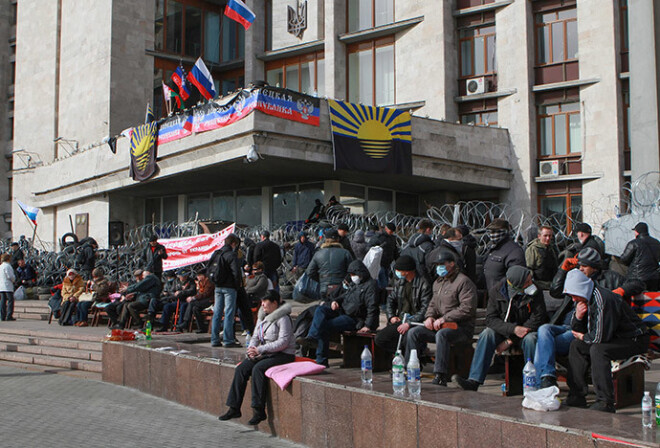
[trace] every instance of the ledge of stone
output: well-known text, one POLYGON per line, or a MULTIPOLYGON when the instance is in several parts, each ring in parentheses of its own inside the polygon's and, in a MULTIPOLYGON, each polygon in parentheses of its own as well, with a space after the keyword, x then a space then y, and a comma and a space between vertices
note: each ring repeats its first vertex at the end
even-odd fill
POLYGON ((338 38, 342 42, 346 44, 392 35, 416 25, 424 20, 424 16, 420 16, 414 18, 408 19, 377 27, 350 33, 341 34, 338 38))

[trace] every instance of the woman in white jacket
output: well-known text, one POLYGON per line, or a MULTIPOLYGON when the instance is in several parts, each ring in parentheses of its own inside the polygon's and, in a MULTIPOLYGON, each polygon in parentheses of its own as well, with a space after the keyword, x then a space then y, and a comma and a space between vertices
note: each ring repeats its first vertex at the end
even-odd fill
POLYGON ((13 297, 15 277, 14 271, 10 263, 11 258, 10 254, 5 253, 0 256, 0 321, 13 321, 14 297, 13 297))
POLYGON ((255 425, 267 418, 265 411, 267 396, 267 379, 264 373, 271 367, 295 361, 295 342, 292 321, 290 317, 291 307, 287 304, 280 304, 280 297, 278 291, 270 290, 261 300, 261 306, 254 332, 247 350, 247 358, 236 367, 233 381, 226 403, 229 408, 227 412, 219 417, 220 421, 241 417, 241 407, 248 381, 252 376, 252 406, 254 414, 248 424, 255 425))

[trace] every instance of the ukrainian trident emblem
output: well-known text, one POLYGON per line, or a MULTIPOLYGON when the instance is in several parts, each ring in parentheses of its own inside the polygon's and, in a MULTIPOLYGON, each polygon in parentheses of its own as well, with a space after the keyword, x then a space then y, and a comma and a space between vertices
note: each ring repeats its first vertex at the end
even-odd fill
POLYGON ((290 6, 286 7, 288 8, 288 26, 287 28, 288 32, 299 38, 302 38, 302 36, 307 27, 307 0, 303 1, 297 0, 297 6, 296 10, 290 6))

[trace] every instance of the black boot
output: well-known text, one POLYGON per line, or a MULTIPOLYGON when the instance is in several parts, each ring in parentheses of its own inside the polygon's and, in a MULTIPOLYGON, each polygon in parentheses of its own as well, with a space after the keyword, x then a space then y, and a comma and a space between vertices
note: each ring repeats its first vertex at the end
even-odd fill
POLYGON ((253 416, 251 420, 249 420, 248 425, 257 425, 261 422, 267 419, 266 412, 262 409, 253 408, 254 410, 253 416))
POLYGON ((236 418, 240 418, 242 415, 239 409, 229 407, 228 411, 224 414, 218 417, 220 421, 224 421, 236 418))
POLYGON ((458 384, 459 386, 465 390, 476 391, 477 391, 480 385, 477 381, 470 379, 466 379, 461 377, 455 374, 454 379, 458 384))
POLYGON ((446 387, 448 382, 451 380, 449 379, 447 374, 441 373, 436 373, 434 379, 432 380, 432 384, 446 387))

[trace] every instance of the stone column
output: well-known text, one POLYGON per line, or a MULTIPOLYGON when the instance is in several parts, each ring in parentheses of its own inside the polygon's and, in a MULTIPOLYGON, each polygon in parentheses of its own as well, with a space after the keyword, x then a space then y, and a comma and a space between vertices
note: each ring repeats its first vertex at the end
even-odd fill
POLYGON ((327 98, 347 99, 347 90, 346 86, 347 72, 347 61, 346 48, 344 44, 338 40, 338 36, 346 32, 346 4, 345 0, 325 0, 325 81, 325 90, 327 98))
POLYGON ((264 63, 257 57, 265 52, 265 31, 266 15, 265 2, 262 0, 247 0, 246 5, 257 15, 255 20, 248 30, 245 31, 245 86, 251 82, 265 79, 264 63))

